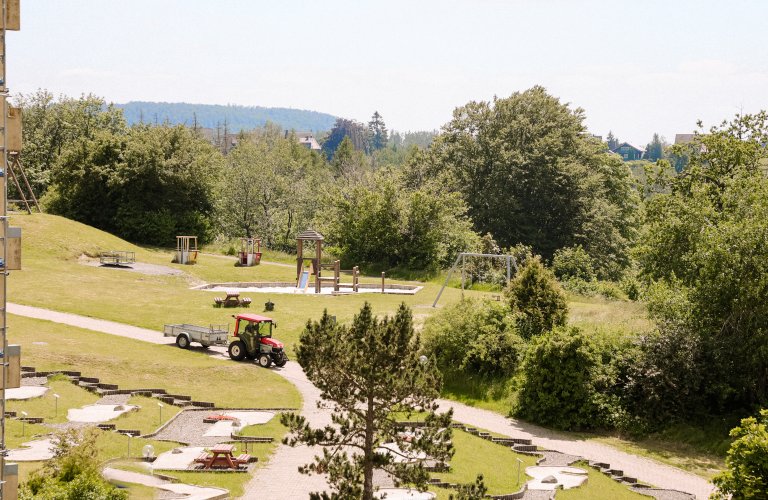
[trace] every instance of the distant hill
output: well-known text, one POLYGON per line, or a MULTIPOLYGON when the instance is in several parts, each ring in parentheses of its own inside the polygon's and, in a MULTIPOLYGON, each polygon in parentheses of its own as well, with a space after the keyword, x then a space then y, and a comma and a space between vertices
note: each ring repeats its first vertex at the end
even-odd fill
POLYGON ((312 111, 287 108, 272 108, 256 106, 224 105, 132 101, 124 104, 115 104, 116 108, 121 108, 128 123, 132 125, 139 122, 150 123, 162 123, 166 121, 172 124, 181 124, 192 126, 196 114, 198 127, 215 129, 217 125, 223 127, 225 120, 229 132, 236 132, 262 126, 269 121, 278 124, 285 129, 294 129, 298 131, 317 132, 331 130, 336 119, 334 115, 312 111))

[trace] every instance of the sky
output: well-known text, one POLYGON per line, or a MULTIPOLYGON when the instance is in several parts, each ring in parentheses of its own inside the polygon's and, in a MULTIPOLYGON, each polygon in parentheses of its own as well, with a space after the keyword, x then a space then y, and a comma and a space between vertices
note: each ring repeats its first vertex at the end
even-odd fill
POLYGON ((737 114, 768 109, 768 1, 654 0, 414 0, 408 1, 294 0, 286 1, 236 0, 21 0, 21 31, 7 34, 7 79, 11 93, 30 93, 40 88, 71 96, 92 93, 116 104, 134 100, 287 107, 320 111, 365 122, 378 110, 391 130, 435 130, 450 120, 453 109, 468 102, 507 96, 539 84, 571 106, 584 108, 588 130, 604 137, 609 130, 622 140, 641 146, 649 142, 655 131, 671 142, 676 133, 691 133, 700 119, 709 127, 737 114))

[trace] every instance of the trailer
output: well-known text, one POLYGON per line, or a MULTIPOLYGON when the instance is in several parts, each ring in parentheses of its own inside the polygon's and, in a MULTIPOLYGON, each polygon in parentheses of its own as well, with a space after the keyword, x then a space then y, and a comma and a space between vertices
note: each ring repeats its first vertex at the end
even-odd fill
POLYGON ((196 342, 207 348, 213 345, 222 346, 227 346, 229 333, 228 329, 229 325, 211 325, 207 327, 188 324, 166 324, 164 327, 164 337, 175 337, 178 348, 187 349, 191 342, 196 342))

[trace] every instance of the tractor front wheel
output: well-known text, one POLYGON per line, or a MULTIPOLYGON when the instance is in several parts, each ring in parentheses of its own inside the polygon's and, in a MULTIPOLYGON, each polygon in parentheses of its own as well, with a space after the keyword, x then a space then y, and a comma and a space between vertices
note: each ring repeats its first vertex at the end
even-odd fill
POLYGON ((184 349, 188 349, 190 344, 190 342, 186 335, 182 334, 181 334, 177 336, 176 340, 176 344, 179 348, 184 349))
POLYGON ((268 368, 271 366, 272 362, 271 357, 269 354, 263 353, 259 356, 258 360, 258 364, 262 367, 264 368, 268 368))
POLYGON ((234 361, 239 361, 243 360, 246 354, 246 350, 245 345, 242 341, 233 341, 229 346, 228 352, 231 359, 236 360, 234 361))

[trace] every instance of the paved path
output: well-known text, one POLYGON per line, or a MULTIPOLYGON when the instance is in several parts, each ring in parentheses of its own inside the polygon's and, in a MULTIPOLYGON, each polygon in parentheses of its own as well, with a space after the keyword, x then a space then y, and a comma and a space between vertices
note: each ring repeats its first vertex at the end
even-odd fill
POLYGON ((175 483, 161 479, 155 476, 106 467, 102 472, 104 477, 108 480, 140 484, 172 492, 176 494, 183 495, 185 500, 207 500, 224 498, 228 498, 228 491, 220 488, 201 487, 180 483, 175 483))
MULTIPOLYGON (((613 468, 622 469, 625 474, 658 487, 681 490, 695 494, 699 499, 706 499, 714 489, 707 480, 674 467, 623 452, 615 448, 590 441, 581 440, 509 418, 493 412, 475 408, 449 400, 439 400, 442 410, 453 407, 455 421, 512 437, 530 438, 538 446, 599 461, 610 463, 613 468)), ((309 492, 323 490, 325 483, 323 477, 302 475, 297 472, 297 466, 310 462, 317 451, 306 447, 291 448, 281 444, 267 466, 258 469, 253 480, 247 484, 245 498, 252 498, 256 495, 270 496, 274 498, 305 498, 309 492)), ((8 312, 14 314, 57 322, 105 333, 132 338, 158 344, 172 344, 173 339, 164 337, 159 332, 114 322, 9 303, 8 312)), ((327 411, 318 410, 319 391, 308 381, 297 363, 293 362, 275 371, 293 383, 302 395, 303 403, 302 414, 315 426, 331 422, 327 411)), ((225 358, 225 347, 210 348, 217 353, 216 357, 225 358)))

